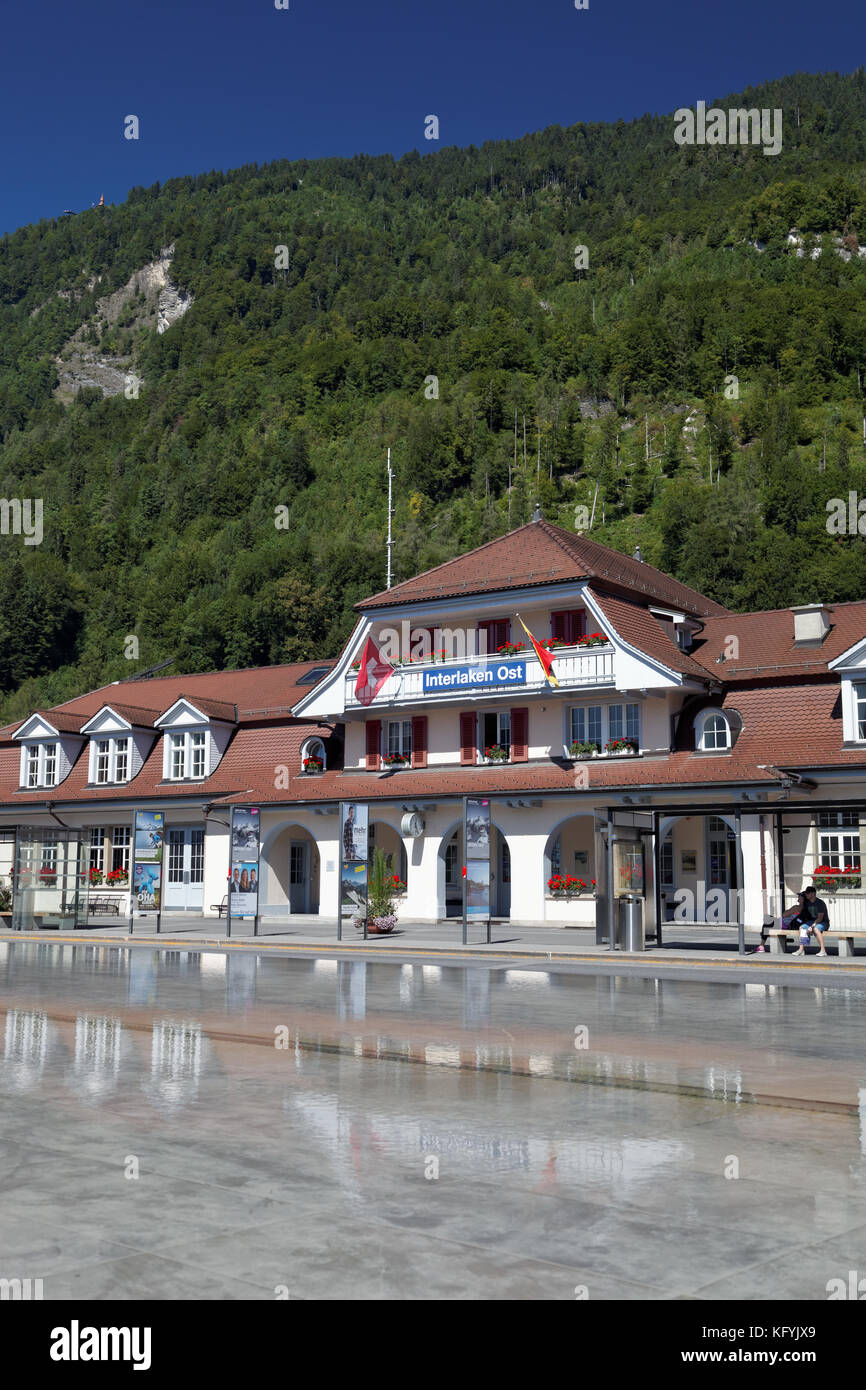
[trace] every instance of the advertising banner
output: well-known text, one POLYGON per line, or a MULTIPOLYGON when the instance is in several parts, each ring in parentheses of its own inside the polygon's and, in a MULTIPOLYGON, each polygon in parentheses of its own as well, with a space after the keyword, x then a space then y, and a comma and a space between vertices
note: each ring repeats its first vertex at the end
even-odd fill
POLYGON ((251 916, 255 917, 258 913, 258 889, 260 846, 260 818, 258 808, 233 806, 231 817, 231 852, 229 894, 229 910, 232 918, 251 916))
POLYGON ((161 881, 164 840, 165 836, 164 815, 158 812, 138 811, 135 815, 133 861, 133 900, 139 912, 159 912, 161 908, 161 881))
POLYGON ((367 803, 340 803, 341 862, 341 916, 366 916, 368 888, 369 816, 369 809, 367 803))

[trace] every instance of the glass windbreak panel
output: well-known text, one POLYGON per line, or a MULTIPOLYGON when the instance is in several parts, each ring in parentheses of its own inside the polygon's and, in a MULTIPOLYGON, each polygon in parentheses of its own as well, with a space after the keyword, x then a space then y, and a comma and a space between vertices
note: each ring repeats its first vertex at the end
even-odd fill
POLYGON ((12 930, 36 930, 46 928, 74 928, 87 922, 90 843, 90 832, 43 827, 21 827, 17 834, 13 878, 12 930))
POLYGON ((643 845, 641 841, 629 841, 621 840, 614 843, 614 862, 613 866, 614 880, 614 896, 618 897, 624 894, 635 893, 644 896, 644 862, 643 845))

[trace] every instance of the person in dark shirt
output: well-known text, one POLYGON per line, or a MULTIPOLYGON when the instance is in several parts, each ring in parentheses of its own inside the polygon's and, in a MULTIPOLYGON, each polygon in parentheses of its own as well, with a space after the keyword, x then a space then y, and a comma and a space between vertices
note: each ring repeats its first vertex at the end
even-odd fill
MULTIPOLYGON (((813 932, 819 943, 819 957, 827 957, 823 934, 830 926, 828 908, 826 902, 818 897, 814 885, 810 885, 804 891, 806 906, 806 912, 813 932)), ((796 954, 805 954, 802 945, 796 954)))

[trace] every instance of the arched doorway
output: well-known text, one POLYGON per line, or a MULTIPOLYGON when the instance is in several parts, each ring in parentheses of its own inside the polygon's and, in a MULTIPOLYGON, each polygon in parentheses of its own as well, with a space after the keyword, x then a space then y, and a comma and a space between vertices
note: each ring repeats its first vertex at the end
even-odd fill
POLYGON ((668 921, 733 922, 738 921, 737 896, 741 888, 736 819, 729 815, 666 816, 659 824, 659 885, 664 907, 663 915, 668 921))
POLYGON ((320 907, 320 858, 317 843, 308 829, 296 824, 281 826, 267 836, 263 844, 261 857, 263 885, 263 899, 260 903, 260 913, 271 910, 292 915, 318 914, 320 907))
MULTIPOLYGON (((463 827, 459 825, 443 838, 439 853, 441 864, 440 880, 444 885, 444 914, 446 918, 458 918, 462 916, 463 891, 463 827)), ((511 909, 511 856, 506 838, 495 825, 491 825, 490 890, 491 917, 509 918, 511 909)))
POLYGON ((553 828, 544 847, 543 874, 545 901, 545 920, 576 922, 589 926, 595 923, 595 898, 593 882, 596 878, 594 838, 594 816, 587 814, 569 816, 553 828), (571 897, 553 898, 548 889, 548 882, 557 875, 585 880, 587 890, 571 897))

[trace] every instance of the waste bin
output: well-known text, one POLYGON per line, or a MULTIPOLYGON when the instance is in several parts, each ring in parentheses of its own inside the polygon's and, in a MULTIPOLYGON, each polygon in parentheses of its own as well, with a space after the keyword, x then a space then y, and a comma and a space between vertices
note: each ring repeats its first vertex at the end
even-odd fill
POLYGON ((617 901, 618 906, 616 930, 616 944, 619 949, 631 952, 646 951, 645 941, 643 911, 643 899, 636 895, 621 895, 617 901))

